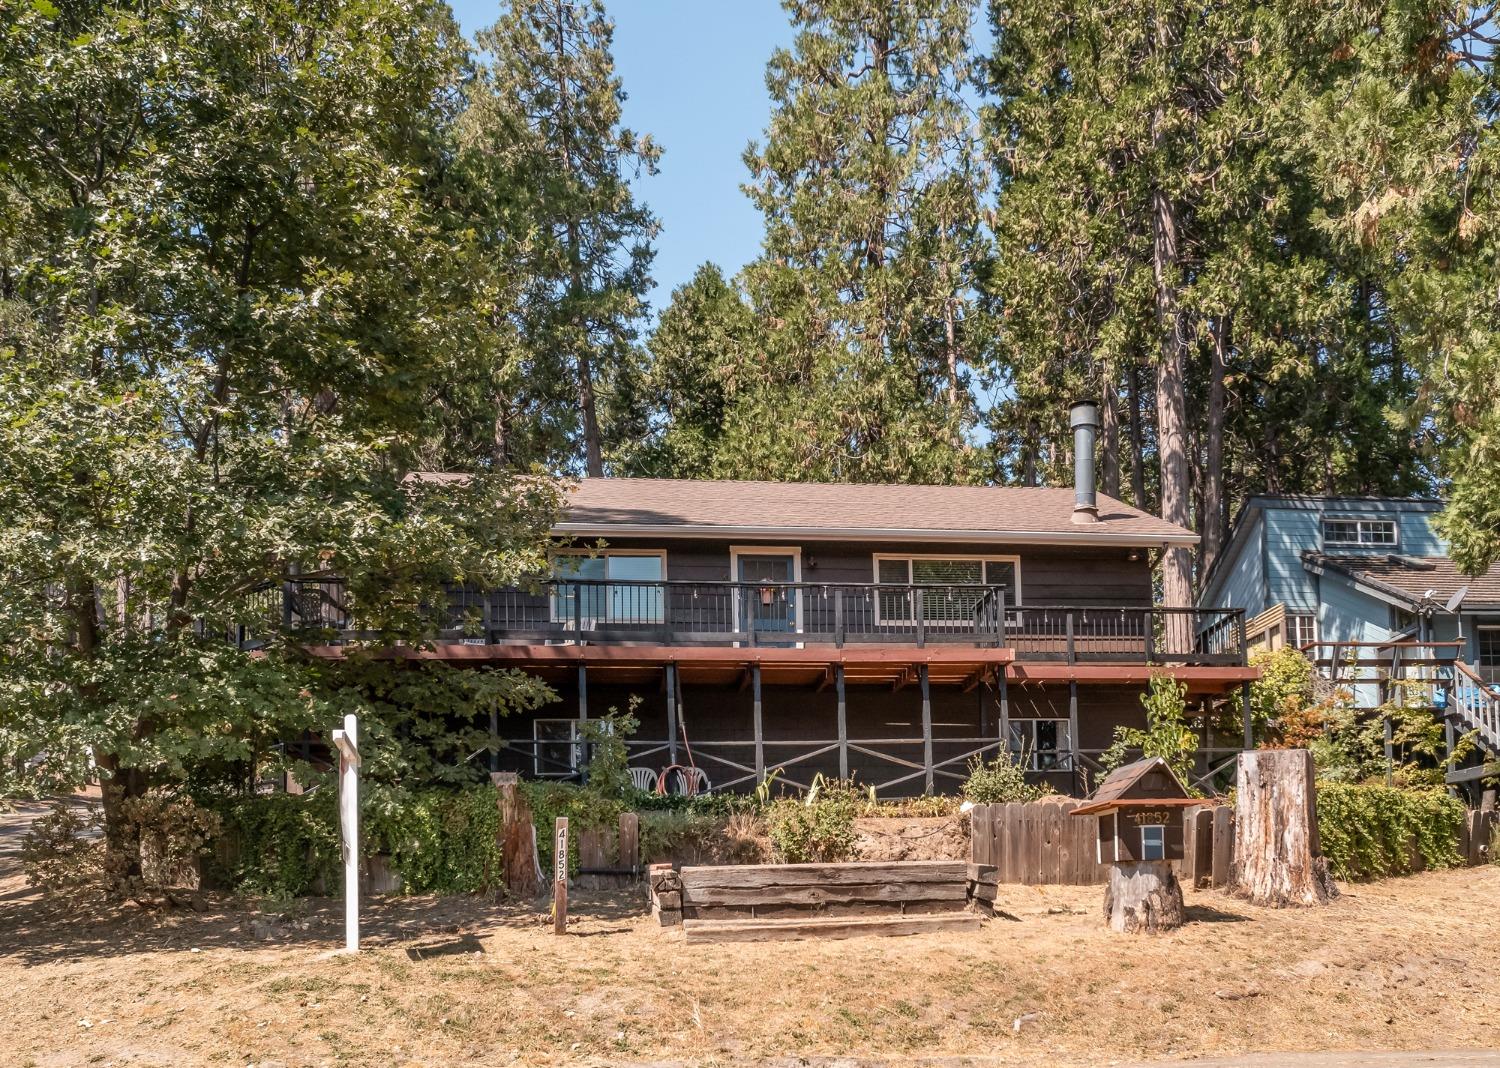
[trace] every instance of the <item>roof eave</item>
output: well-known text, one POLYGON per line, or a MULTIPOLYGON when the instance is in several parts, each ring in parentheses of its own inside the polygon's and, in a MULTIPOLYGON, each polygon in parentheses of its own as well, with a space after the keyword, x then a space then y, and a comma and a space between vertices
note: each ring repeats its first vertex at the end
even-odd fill
POLYGON ((872 540, 941 543, 988 542, 1034 545, 1077 544, 1114 545, 1130 547, 1190 546, 1198 544, 1198 536, 1186 531, 1153 533, 1099 531, 1093 528, 1063 531, 1024 531, 984 529, 942 530, 915 528, 821 527, 815 528, 739 525, 606 523, 563 522, 554 526, 552 534, 562 536, 636 536, 678 538, 772 538, 798 540, 872 540))

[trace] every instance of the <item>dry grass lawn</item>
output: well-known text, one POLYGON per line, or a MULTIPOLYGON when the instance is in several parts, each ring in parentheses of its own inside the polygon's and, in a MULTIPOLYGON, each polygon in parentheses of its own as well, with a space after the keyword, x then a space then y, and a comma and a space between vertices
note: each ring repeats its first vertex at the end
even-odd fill
POLYGON ((665 1063, 737 1065, 783 1056, 862 1055, 904 1064, 923 1057, 982 1056, 989 1063, 1096 1065, 1116 1060, 1257 1050, 1455 1048, 1493 1044, 1500 1018, 1500 867, 1428 874, 1352 888, 1333 906, 1313 911, 1263 912, 1216 893, 1189 894, 1189 925, 1162 938, 1114 936, 1100 925, 1100 888, 1012 888, 1003 903, 1018 918, 990 921, 978 935, 685 947, 679 933, 652 925, 639 894, 576 898, 574 932, 559 939, 536 909, 467 899, 395 899, 372 906, 366 952, 354 958, 328 952, 340 943, 340 902, 317 901, 292 924, 225 901, 204 913, 83 919, 43 907, 10 867, 0 874, 0 1062, 9 1065, 434 1065, 665 1063))

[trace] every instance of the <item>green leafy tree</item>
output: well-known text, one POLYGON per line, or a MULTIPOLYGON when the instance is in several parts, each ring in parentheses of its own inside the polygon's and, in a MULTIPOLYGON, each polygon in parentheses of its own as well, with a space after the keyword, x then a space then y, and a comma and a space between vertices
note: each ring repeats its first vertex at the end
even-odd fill
POLYGON ((1164 673, 1152 675, 1148 691, 1139 698, 1145 710, 1147 723, 1145 729, 1116 726, 1112 744, 1101 756, 1101 764, 1106 772, 1126 764, 1129 750, 1140 749, 1142 759, 1160 758, 1164 760, 1179 780, 1192 791, 1197 793, 1190 785, 1198 743, 1197 735, 1187 722, 1186 709, 1187 686, 1164 673))
POLYGON ((624 473, 641 476, 691 478, 712 477, 717 473, 732 476, 736 469, 735 457, 725 449, 725 421, 737 391, 739 375, 754 364, 757 352, 757 326, 753 315, 737 288, 725 279, 716 264, 701 265, 691 281, 675 290, 647 344, 650 356, 644 389, 651 428, 621 460, 624 473))
POLYGON ((503 454, 526 457, 529 432, 541 426, 569 442, 569 454, 541 458, 568 461, 591 478, 604 475, 606 455, 638 431, 640 362, 635 340, 643 317, 657 221, 631 194, 630 177, 655 171, 661 151, 652 139, 621 125, 624 93, 611 53, 614 26, 600 0, 508 0, 496 25, 478 34, 478 44, 489 56, 484 83, 506 111, 518 114, 528 134, 526 167, 533 186, 529 220, 535 228, 535 241, 523 254, 529 284, 519 313, 531 356, 523 374, 513 377, 497 402, 497 436, 503 454))
POLYGON ((767 82, 774 108, 764 144, 751 144, 744 157, 753 177, 744 188, 765 218, 764 252, 743 274, 752 305, 766 327, 765 344, 736 371, 736 392, 725 433, 746 474, 793 479, 969 481, 983 473, 967 435, 976 420, 970 376, 986 363, 990 332, 975 300, 974 268, 983 258, 982 202, 988 180, 961 89, 969 76, 970 3, 959 0, 784 0, 797 32, 793 47, 776 51, 767 68, 767 82))
POLYGON ((559 491, 547 480, 414 481, 406 477, 434 431, 433 400, 448 381, 494 363, 494 335, 482 310, 504 296, 445 197, 444 166, 453 158, 452 99, 466 57, 443 4, 379 0, 363 4, 168 2, 143 6, 102 2, 9 6, 0 17, 0 159, 0 295, 0 465, 0 650, 0 747, 64 785, 93 761, 103 779, 107 837, 126 881, 141 874, 122 816, 134 797, 217 766, 254 764, 279 739, 336 721, 349 697, 300 656, 301 634, 284 632, 281 581, 341 575, 347 583, 335 608, 375 635, 421 640, 450 580, 506 581, 538 567, 559 491))

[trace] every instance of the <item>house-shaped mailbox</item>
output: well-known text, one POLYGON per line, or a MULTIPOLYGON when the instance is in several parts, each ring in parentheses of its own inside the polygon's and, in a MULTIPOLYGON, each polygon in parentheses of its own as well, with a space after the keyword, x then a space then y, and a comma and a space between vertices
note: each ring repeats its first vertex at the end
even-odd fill
POLYGON ((1073 810, 1073 816, 1098 816, 1097 860, 1101 863, 1181 860, 1184 854, 1183 808, 1204 803, 1191 795, 1161 758, 1149 758, 1119 768, 1109 774, 1089 801, 1073 810))

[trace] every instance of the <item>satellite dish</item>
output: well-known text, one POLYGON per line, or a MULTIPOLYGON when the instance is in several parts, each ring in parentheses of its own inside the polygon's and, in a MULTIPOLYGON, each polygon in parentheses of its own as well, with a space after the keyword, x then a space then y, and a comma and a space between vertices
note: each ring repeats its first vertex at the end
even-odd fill
POLYGON ((1444 608, 1449 613, 1456 613, 1466 597, 1468 592, 1468 586, 1464 585, 1454 592, 1445 603, 1444 608))

